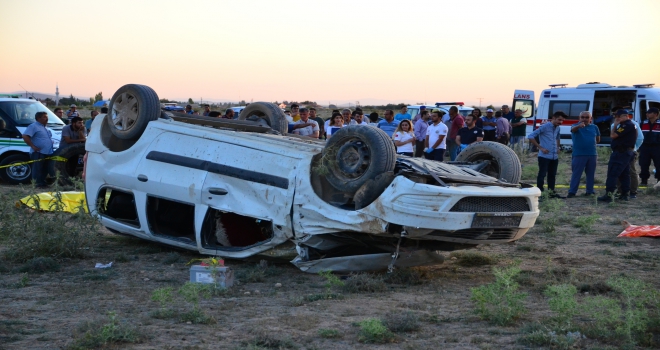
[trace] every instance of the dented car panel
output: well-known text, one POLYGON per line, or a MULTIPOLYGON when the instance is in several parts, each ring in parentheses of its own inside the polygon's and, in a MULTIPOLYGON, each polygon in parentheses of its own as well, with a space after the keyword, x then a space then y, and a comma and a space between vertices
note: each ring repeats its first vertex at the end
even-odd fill
POLYGON ((533 225, 539 214, 538 205, 539 190, 506 183, 473 170, 474 164, 462 167, 405 157, 398 158, 396 175, 378 197, 366 206, 356 209, 349 195, 322 182, 316 168, 325 143, 305 138, 244 131, 187 124, 170 119, 159 119, 150 122, 139 139, 127 148, 109 134, 103 118, 94 121, 87 143, 86 192, 90 211, 100 214, 102 224, 113 231, 208 254, 232 258, 246 258, 257 254, 275 256, 277 247, 294 243, 298 256, 291 262, 306 272, 378 270, 392 264, 392 253, 402 251, 395 259, 397 266, 415 266, 440 263, 443 257, 435 251, 469 248, 481 243, 503 243, 520 239, 533 225))

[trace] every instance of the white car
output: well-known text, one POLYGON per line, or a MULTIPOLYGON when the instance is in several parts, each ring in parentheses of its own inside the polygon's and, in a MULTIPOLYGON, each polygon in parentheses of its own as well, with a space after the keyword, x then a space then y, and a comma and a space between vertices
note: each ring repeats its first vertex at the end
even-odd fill
POLYGON ((100 214, 102 224, 111 231, 226 258, 245 258, 257 255, 276 258, 291 258, 294 265, 307 272, 376 270, 394 266, 415 266, 441 263, 443 259, 438 252, 470 248, 482 243, 506 243, 520 239, 534 224, 538 214, 539 189, 519 184, 520 164, 514 152, 496 143, 484 142, 469 147, 456 165, 396 155, 391 139, 378 128, 350 126, 341 129, 327 142, 286 134, 288 125, 282 112, 275 104, 256 102, 246 107, 236 121, 160 111, 156 93, 147 86, 124 85, 113 95, 107 117, 95 120, 86 145, 86 196, 90 211, 100 214))
POLYGON ((458 110, 459 114, 465 117, 471 114, 474 108, 470 107, 465 107, 463 102, 439 102, 434 105, 413 105, 407 106, 408 112, 414 120, 416 115, 420 113, 420 107, 424 106, 429 112, 436 108, 441 110, 445 112, 445 118, 443 118, 443 122, 449 118, 449 109, 454 105, 458 110))

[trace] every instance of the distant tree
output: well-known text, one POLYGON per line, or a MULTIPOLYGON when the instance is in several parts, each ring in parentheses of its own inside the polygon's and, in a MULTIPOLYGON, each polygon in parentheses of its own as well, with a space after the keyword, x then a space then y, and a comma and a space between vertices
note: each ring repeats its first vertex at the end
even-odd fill
POLYGON ((188 104, 194 104, 194 102, 192 98, 189 98, 188 100, 188 104))
POLYGON ((95 99, 91 97, 90 96, 90 100, 89 100, 91 105, 93 105, 95 101, 95 99))
POLYGON ((103 97, 102 92, 100 92, 95 95, 93 103, 94 102, 103 101, 103 97))
POLYGON ((333 109, 337 109, 337 106, 334 104, 329 104, 329 107, 327 108, 333 109))
POLYGON ((485 108, 487 109, 491 109, 495 110, 495 108, 492 104, 490 105, 489 105, 485 108))

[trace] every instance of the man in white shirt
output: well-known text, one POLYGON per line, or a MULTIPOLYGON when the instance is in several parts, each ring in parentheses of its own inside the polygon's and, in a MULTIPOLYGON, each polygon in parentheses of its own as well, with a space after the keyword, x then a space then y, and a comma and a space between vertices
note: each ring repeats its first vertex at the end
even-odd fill
POLYGON ((319 135, 319 127, 317 122, 313 120, 309 119, 309 110, 306 108, 300 108, 299 110, 300 116, 300 120, 294 123, 296 127, 301 125, 306 124, 306 126, 294 129, 293 133, 299 135, 318 139, 319 135))
POLYGON ((447 126, 442 122, 441 111, 438 109, 433 109, 431 116, 432 124, 428 126, 425 144, 425 158, 442 162, 444 159, 444 154, 446 150, 446 136, 448 132, 447 126))

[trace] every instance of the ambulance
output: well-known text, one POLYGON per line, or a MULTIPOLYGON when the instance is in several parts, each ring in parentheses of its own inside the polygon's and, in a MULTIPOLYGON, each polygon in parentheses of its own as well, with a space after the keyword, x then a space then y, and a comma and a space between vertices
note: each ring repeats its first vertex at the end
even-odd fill
POLYGON ((0 179, 6 184, 27 184, 31 182, 31 166, 24 163, 30 160, 29 156, 30 148, 23 140, 22 135, 29 125, 35 122, 35 113, 40 112, 46 112, 48 116, 47 128, 51 131, 54 150, 59 147, 64 122, 40 102, 33 99, 17 98, 13 96, 2 96, 0 100, 0 179))
POLYGON ((592 122, 599 127, 601 135, 600 144, 609 145, 611 141, 610 134, 610 129, 614 113, 619 109, 627 109, 633 120, 641 124, 646 118, 646 111, 652 107, 660 108, 660 88, 652 87, 656 84, 640 84, 629 86, 614 86, 609 84, 596 82, 591 82, 568 88, 567 84, 551 84, 549 89, 543 90, 536 106, 534 91, 526 90, 515 90, 512 105, 512 110, 521 109, 528 122, 527 135, 543 123, 548 121, 555 112, 562 111, 569 116, 560 128, 561 145, 563 149, 572 149, 570 126, 578 122, 579 114, 583 111, 590 111, 593 117, 592 122))

